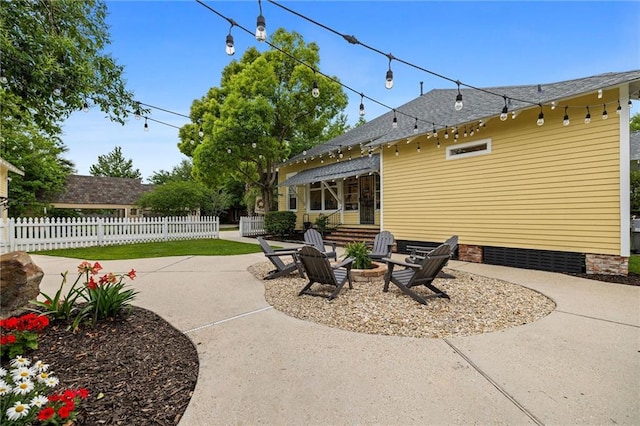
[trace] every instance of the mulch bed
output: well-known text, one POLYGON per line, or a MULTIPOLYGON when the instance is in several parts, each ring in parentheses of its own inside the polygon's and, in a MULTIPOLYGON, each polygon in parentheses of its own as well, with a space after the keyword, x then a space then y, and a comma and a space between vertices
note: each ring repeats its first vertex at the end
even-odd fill
POLYGON ((600 274, 568 274, 570 275, 588 279, 596 280, 605 282, 622 284, 636 286, 640 286, 640 274, 632 273, 627 276, 612 275, 600 274))
POLYGON ((89 398, 79 403, 79 415, 76 423, 82 425, 177 425, 190 400, 197 381, 199 366, 197 351, 188 337, 154 313, 135 306, 130 315, 122 319, 99 322, 95 328, 84 326, 74 333, 66 330, 67 323, 53 322, 43 332, 39 340, 39 349, 23 354, 33 361, 40 359, 49 364, 52 372, 61 381, 54 391, 83 387, 90 392, 89 398))

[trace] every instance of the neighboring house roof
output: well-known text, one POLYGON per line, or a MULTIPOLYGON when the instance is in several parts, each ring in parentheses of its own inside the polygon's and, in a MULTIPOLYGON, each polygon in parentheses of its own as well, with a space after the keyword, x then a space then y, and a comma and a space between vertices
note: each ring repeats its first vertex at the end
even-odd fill
POLYGON ((630 160, 640 160, 640 131, 638 131, 630 133, 630 160))
POLYGON ((640 87, 640 70, 623 72, 609 73, 583 78, 553 83, 528 85, 484 88, 480 90, 465 88, 460 89, 465 107, 460 111, 455 111, 453 106, 458 89, 435 89, 395 109, 398 125, 394 130, 391 125, 394 115, 392 110, 325 143, 314 147, 284 163, 291 164, 304 158, 323 155, 342 147, 361 145, 367 151, 366 144, 377 145, 431 133, 435 124, 436 130, 458 126, 485 121, 500 114, 504 105, 504 99, 493 94, 502 94, 511 100, 509 112, 538 108, 537 104, 548 105, 552 102, 574 97, 602 89, 604 90, 631 82, 630 93, 637 98, 640 87), (414 133, 415 117, 419 118, 419 133, 414 133), (516 100, 521 99, 536 103, 535 105, 516 100))
POLYGON ((24 176, 24 171, 16 167, 7 161, 0 157, 0 166, 4 167, 10 171, 18 174, 22 176, 24 176))
POLYGON ((362 174, 379 171, 380 163, 379 155, 373 155, 370 157, 367 156, 351 160, 346 160, 334 163, 328 165, 305 170, 300 172, 284 181, 278 186, 291 186, 335 179, 339 179, 362 174))
POLYGON ((146 192, 153 189, 155 185, 149 184, 142 184, 140 179, 75 175, 69 175, 66 181, 64 191, 52 201, 52 203, 61 204, 101 204, 124 205, 131 205, 135 204, 141 195, 146 192))

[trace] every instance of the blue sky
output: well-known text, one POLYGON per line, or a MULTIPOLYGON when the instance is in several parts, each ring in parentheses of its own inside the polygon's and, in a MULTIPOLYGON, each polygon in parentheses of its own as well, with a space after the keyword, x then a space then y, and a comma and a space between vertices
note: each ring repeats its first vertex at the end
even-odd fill
MULTIPOLYGON (((278 1, 283 5, 344 34, 355 35, 360 41, 404 60, 448 77, 479 87, 546 83, 583 77, 608 72, 640 69, 640 1, 579 2, 459 1, 278 1)), ((112 42, 107 50, 125 69, 126 84, 140 102, 188 115, 192 101, 205 95, 209 87, 218 86, 222 69, 251 45, 263 50, 269 47, 237 28, 233 29, 236 51, 233 58, 225 54, 225 40, 230 24, 195 1, 107 1, 112 42)), ((315 42, 320 46, 321 73, 338 77, 343 83, 387 105, 400 106, 419 95, 421 80, 426 92, 434 88, 454 88, 452 83, 397 62, 392 63, 395 85, 390 91, 384 88, 388 59, 361 46, 350 44, 340 37, 263 0, 262 7, 268 34, 280 27, 301 33, 306 42, 315 42)), ((76 164, 77 173, 87 175, 98 157, 120 146, 126 159, 131 159, 146 180, 157 170, 170 170, 184 158, 177 148, 179 130, 150 121, 148 133, 143 131, 143 121, 130 120, 125 126, 111 122, 95 107, 89 113, 75 112, 63 125, 63 141, 69 150, 66 156, 76 164)), ((204 1, 207 5, 253 31, 259 10, 257 1, 204 1)), ((188 119, 153 109, 149 117, 177 126, 187 123, 188 119)), ((345 89, 350 101, 346 111, 351 123, 357 121, 360 96, 345 89)), ((368 121, 388 111, 382 107, 365 101, 368 121)), ((632 114, 640 109, 635 101, 632 114)))

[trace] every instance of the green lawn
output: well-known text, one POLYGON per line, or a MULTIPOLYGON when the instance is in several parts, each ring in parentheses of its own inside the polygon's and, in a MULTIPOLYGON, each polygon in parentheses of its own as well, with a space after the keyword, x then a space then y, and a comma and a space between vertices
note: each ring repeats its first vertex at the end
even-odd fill
POLYGON ((251 244, 219 239, 200 239, 196 240, 189 240, 162 242, 144 243, 121 245, 53 250, 32 252, 31 254, 38 254, 73 258, 99 260, 116 260, 173 256, 203 255, 210 256, 220 256, 244 254, 261 252, 260 246, 256 244, 251 244))
POLYGON ((632 273, 640 274, 640 255, 631 255, 629 259, 629 272, 632 273))

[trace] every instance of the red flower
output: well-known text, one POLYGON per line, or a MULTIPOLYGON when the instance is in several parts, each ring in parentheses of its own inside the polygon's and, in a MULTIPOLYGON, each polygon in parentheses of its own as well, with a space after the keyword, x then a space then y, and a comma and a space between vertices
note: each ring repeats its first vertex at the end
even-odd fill
POLYGON ((16 336, 12 334, 10 334, 6 336, 6 339, 7 343, 12 344, 16 342, 16 336))
POLYGON ((112 274, 114 273, 109 273, 108 276, 107 281, 110 283, 116 283, 117 279, 116 275, 112 274))
POLYGON ((87 261, 83 261, 78 267, 78 273, 91 272, 92 272, 93 268, 91 264, 87 261))
POLYGON ((136 271, 132 268, 130 272, 126 274, 132 281, 136 276, 136 271))
POLYGON ((64 399, 70 401, 68 400, 73 400, 77 395, 75 391, 71 390, 65 390, 62 396, 63 396, 64 399))
POLYGON ((95 262, 92 268, 91 273, 94 275, 98 274, 98 272, 102 269, 103 269, 99 262, 95 262))
POLYGON ((60 401, 62 399, 61 395, 57 394, 52 394, 47 397, 49 401, 54 402, 60 401))
POLYGON ((71 413, 71 411, 65 406, 63 406, 58 409, 58 415, 63 419, 64 419, 68 418, 71 413))
POLYGON ((90 290, 94 290, 97 289, 97 284, 94 279, 92 275, 89 279, 88 283, 87 281, 87 286, 90 290))
POLYGON ((65 400, 64 407, 71 412, 75 409, 75 403, 73 399, 70 399, 66 401, 65 400))
POLYGON ((43 421, 45 421, 51 418, 55 413, 55 412, 54 408, 50 407, 46 407, 39 412, 37 416, 38 420, 43 421))
POLYGON ((77 390, 77 394, 80 398, 85 399, 87 398, 89 394, 88 390, 84 388, 81 388, 77 390))

